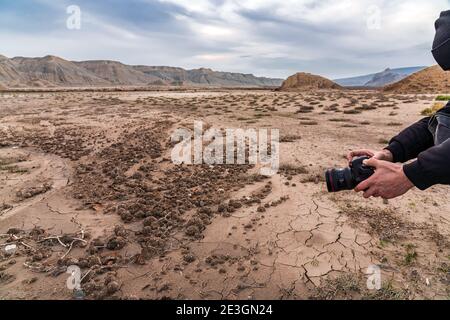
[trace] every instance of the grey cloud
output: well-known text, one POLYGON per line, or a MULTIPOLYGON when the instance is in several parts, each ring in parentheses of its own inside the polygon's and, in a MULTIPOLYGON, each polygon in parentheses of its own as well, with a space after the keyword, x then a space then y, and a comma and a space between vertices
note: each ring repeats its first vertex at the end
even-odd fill
POLYGON ((55 5, 53 1, 40 0, 37 7, 47 21, 42 28, 35 28, 32 20, 21 19, 21 11, 12 5, 0 27, 0 36, 3 40, 2 55, 35 55, 53 54, 76 60, 97 59, 111 59, 133 64, 149 64, 179 66, 187 68, 208 67, 220 70, 253 73, 260 76, 272 76, 285 77, 297 71, 308 71, 330 77, 337 77, 374 72, 389 67, 432 64, 428 40, 431 44, 433 20, 446 0, 431 0, 426 4, 419 2, 425 10, 424 17, 410 17, 416 19, 396 25, 395 17, 403 21, 402 12, 396 12, 409 0, 377 1, 383 10, 386 28, 371 32, 367 30, 364 7, 342 17, 335 17, 327 11, 340 3, 331 0, 287 2, 264 0, 252 7, 243 2, 227 0, 210 0, 206 9, 190 10, 193 2, 186 0, 134 0, 126 1, 114 0, 98 2, 83 0, 78 1, 88 18, 80 31, 70 31, 62 27, 65 18, 64 13, 54 16, 69 1, 62 1, 55 5), (298 12, 308 12, 306 16, 289 12, 289 3, 304 3, 298 12), (220 29, 217 36, 202 33, 209 26, 220 29), (231 36, 221 36, 220 28, 232 32, 231 36))

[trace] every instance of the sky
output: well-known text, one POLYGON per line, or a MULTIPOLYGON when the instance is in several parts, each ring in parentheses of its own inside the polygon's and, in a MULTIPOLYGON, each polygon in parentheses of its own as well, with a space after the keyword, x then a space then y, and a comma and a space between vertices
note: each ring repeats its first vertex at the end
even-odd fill
POLYGON ((0 0, 0 54, 10 57, 18 56, 37 57, 51 54, 70 60, 116 60, 127 64, 160 65, 175 66, 190 69, 204 67, 220 71, 252 73, 258 76, 277 77, 283 78, 300 71, 322 75, 332 79, 377 72, 389 67, 425 66, 435 64, 430 52, 434 34, 434 23, 441 11, 450 9, 450 0, 225 0, 0 0), (77 6, 80 13, 70 10, 77 6))

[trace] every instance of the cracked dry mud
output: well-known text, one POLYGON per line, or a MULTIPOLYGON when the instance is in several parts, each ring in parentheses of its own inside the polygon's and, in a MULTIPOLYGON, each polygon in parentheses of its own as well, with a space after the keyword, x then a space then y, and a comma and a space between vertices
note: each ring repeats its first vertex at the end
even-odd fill
POLYGON ((420 111, 434 103, 432 96, 392 95, 358 91, 328 91, 301 94, 260 91, 187 92, 76 93, 64 92, 1 94, 0 100, 0 299, 71 299, 75 295, 65 284, 73 265, 81 269, 81 285, 85 299, 448 299, 450 292, 450 208, 446 187, 436 186, 425 192, 414 191, 398 199, 384 203, 378 200, 366 200, 354 193, 327 194, 322 172, 328 167, 346 166, 343 156, 349 149, 363 147, 378 149, 397 131, 420 118, 420 111), (192 128, 194 120, 202 120, 210 128, 281 128, 280 173, 270 178, 260 176, 254 166, 176 166, 170 162, 170 133, 178 127, 192 128), (367 268, 374 264, 381 267, 383 287, 378 291, 367 290, 367 268), (17 248, 11 252, 4 250, 12 244, 17 248))

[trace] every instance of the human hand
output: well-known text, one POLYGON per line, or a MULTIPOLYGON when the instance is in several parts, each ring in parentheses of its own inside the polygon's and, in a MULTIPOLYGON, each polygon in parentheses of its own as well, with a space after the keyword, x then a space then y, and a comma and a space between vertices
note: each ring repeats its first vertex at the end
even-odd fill
POLYGON ((379 160, 373 157, 373 158, 364 161, 364 165, 375 168, 375 173, 368 179, 358 185, 355 190, 357 192, 364 192, 364 198, 376 197, 380 197, 384 199, 392 199, 400 196, 406 193, 415 186, 413 184, 408 178, 403 171, 403 166, 399 164, 395 164, 387 161, 379 160))
POLYGON ((394 159, 392 154, 389 150, 385 149, 381 151, 375 151, 368 149, 359 149, 361 150, 357 150, 349 152, 347 156, 347 157, 350 164, 354 157, 360 157, 365 156, 376 159, 391 162, 393 162, 394 159))

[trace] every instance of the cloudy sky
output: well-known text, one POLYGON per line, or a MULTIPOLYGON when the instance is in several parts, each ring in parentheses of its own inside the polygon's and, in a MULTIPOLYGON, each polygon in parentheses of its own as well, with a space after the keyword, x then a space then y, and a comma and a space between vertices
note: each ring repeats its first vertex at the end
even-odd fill
POLYGON ((433 65, 430 49, 434 34, 434 22, 441 11, 450 9, 450 0, 207 0, 104 0, 100 1, 78 0, 0 0, 0 54, 10 57, 17 56, 42 56, 50 54, 74 60, 111 59, 130 64, 167 65, 188 68, 208 67, 217 70, 253 73, 259 76, 285 77, 299 71, 311 72, 333 78, 370 73, 390 67, 433 65), (77 5, 81 11, 81 29, 68 29, 67 20, 73 24, 75 16, 67 13, 67 7, 77 5))

